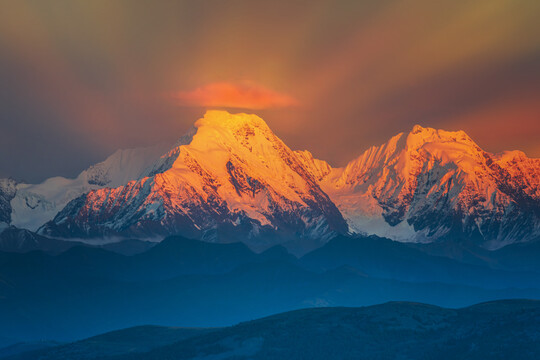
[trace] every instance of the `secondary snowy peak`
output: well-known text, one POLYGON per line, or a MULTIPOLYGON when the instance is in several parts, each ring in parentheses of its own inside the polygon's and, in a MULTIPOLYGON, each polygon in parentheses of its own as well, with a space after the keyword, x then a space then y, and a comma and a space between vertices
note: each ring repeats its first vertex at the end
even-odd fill
POLYGON ((159 144, 155 146, 139 148, 118 150, 104 161, 92 166, 80 174, 78 178, 85 180, 88 184, 101 186, 116 187, 123 185, 132 180, 135 180, 146 174, 150 166, 152 166, 161 155, 170 148, 170 144, 159 144))
POLYGON ((74 179, 59 177, 50 178, 39 184, 30 184, 20 183, 15 186, 14 191, 9 201, 9 211, 11 224, 18 227, 35 231, 46 222, 52 220, 57 214, 70 201, 89 191, 105 187, 115 187, 125 184, 129 181, 137 179, 147 172, 149 168, 171 145, 160 144, 154 146, 142 148, 118 150, 104 161, 94 165, 83 171, 74 179))
POLYGON ((540 159, 529 158, 521 151, 514 150, 516 151, 508 151, 497 154, 493 157, 497 164, 506 170, 511 177, 514 183, 520 183, 520 186, 526 194, 534 198, 540 198, 540 159))
POLYGON ((474 172, 474 166, 483 159, 483 152, 474 142, 471 138, 462 131, 453 132, 422 127, 416 124, 409 134, 401 133, 393 137, 387 142, 380 146, 373 146, 356 159, 350 162, 343 171, 338 186, 356 185, 367 182, 375 177, 391 175, 385 172, 381 173, 384 168, 392 168, 392 175, 403 179, 417 174, 423 170, 423 160, 428 159, 432 162, 427 166, 433 166, 435 162, 442 167, 452 163, 470 173, 474 172))
POLYGON ((221 241, 242 239, 255 248, 261 248, 296 238, 310 239, 324 241, 334 234, 347 231, 347 226, 339 211, 319 186, 313 174, 304 167, 302 161, 273 133, 262 119, 255 115, 233 114, 223 111, 210 111, 195 123, 194 128, 171 150, 156 162, 148 176, 113 189, 108 188, 92 191, 71 203, 51 222, 42 228, 41 232, 54 235, 90 237, 108 235, 131 236, 158 236, 178 233, 221 241))
POLYGON ((422 127, 417 125, 407 134, 399 134, 380 146, 369 149, 342 169, 334 169, 322 182, 322 186, 339 208, 353 231, 372 233, 404 241, 428 241, 444 237, 472 237, 487 247, 499 247, 515 241, 524 241, 540 235, 538 183, 539 168, 537 159, 529 159, 522 153, 495 155, 485 152, 463 131, 453 132, 422 127))

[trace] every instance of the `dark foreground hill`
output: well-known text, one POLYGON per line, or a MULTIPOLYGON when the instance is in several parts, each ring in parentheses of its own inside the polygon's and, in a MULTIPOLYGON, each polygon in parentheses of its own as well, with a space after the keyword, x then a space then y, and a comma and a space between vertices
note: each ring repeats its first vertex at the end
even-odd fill
POLYGON ((316 308, 293 311, 239 324, 231 327, 212 329, 190 329, 143 327, 133 328, 106 334, 85 340, 40 351, 27 353, 11 358, 20 360, 33 359, 53 360, 58 359, 162 360, 171 359, 396 359, 538 359, 540 355, 540 301, 520 300, 509 300, 484 303, 456 310, 416 303, 394 302, 367 307, 353 308, 316 308))

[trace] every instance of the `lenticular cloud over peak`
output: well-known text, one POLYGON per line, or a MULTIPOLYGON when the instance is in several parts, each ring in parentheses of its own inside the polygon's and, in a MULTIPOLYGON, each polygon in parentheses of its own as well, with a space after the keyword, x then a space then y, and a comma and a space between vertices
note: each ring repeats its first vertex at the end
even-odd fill
POLYGON ((257 84, 249 83, 214 82, 188 91, 180 91, 173 94, 172 97, 180 106, 193 107, 222 107, 233 108, 256 109, 283 108, 298 105, 298 101, 290 95, 280 93, 257 84))

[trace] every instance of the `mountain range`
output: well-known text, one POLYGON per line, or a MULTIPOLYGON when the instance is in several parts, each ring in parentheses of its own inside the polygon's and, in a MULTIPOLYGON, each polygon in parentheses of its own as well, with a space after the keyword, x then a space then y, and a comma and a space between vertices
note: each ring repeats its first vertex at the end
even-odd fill
POLYGON ((290 254, 280 245, 256 254, 243 243, 219 244, 175 236, 167 238, 141 253, 130 255, 119 254, 106 249, 79 244, 57 254, 34 251, 22 253, 0 252, 0 347, 22 342, 34 342, 42 340, 62 342, 72 341, 108 331, 144 324, 197 327, 229 326, 244 321, 300 308, 373 305, 395 300, 419 302, 452 308, 467 306, 480 302, 504 299, 540 299, 540 266, 538 262, 539 249, 531 243, 519 251, 508 252, 504 249, 479 254, 478 261, 468 263, 430 254, 406 244, 372 236, 340 236, 299 258, 290 254), (529 253, 533 260, 527 265, 508 262, 508 258, 519 260, 529 253))
POLYGON ((258 252, 280 243, 295 253, 302 254, 321 246, 335 236, 350 234, 375 235, 403 242, 430 243, 465 241, 485 249, 497 249, 510 244, 532 242, 540 238, 540 159, 531 159, 518 150, 494 155, 483 150, 463 131, 453 132, 415 126, 410 133, 399 133, 383 145, 372 147, 342 168, 335 168, 306 151, 293 151, 282 142, 259 116, 209 110, 176 144, 118 151, 103 162, 84 170, 76 179, 52 178, 40 184, 22 184, 6 178, 0 182, 0 229, 25 229, 50 238, 83 239, 87 242, 113 242, 126 237, 158 241, 169 235, 178 234, 211 242, 243 242, 258 252))

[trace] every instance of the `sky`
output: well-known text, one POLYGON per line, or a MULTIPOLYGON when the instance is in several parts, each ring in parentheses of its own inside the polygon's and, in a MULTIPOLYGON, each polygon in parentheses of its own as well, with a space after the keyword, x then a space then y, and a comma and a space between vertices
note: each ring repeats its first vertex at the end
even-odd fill
POLYGON ((1 0, 0 11, 0 176, 36 183, 54 175, 73 177, 93 163, 99 162, 118 149, 152 145, 158 142, 174 142, 209 108, 222 108, 235 112, 258 113, 282 140, 293 149, 306 149, 335 166, 343 166, 371 146, 380 144, 399 132, 408 131, 415 125, 467 132, 486 152, 520 149, 533 158, 540 155, 540 0, 450 0, 304 1, 284 0, 262 1, 207 0, 177 1, 98 0, 86 1, 1 0))

